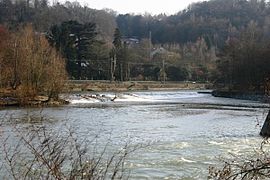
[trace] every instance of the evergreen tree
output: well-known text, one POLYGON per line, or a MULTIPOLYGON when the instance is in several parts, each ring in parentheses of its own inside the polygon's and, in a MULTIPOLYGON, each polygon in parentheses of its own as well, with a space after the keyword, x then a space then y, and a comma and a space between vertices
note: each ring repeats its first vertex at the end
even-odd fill
POLYGON ((118 51, 122 48, 122 39, 121 41, 122 37, 120 30, 117 28, 116 28, 114 33, 114 37, 113 44, 117 52, 118 51))
POLYGON ((128 55, 128 51, 127 44, 122 42, 122 38, 120 30, 117 27, 115 30, 113 44, 114 46, 111 52, 111 62, 112 60, 111 66, 111 70, 112 76, 111 74, 112 79, 112 81, 115 77, 117 81, 118 80, 122 81, 127 80, 128 76, 127 70, 128 71, 127 67, 128 61, 127 63, 128 55))
POLYGON ((72 77, 76 77, 76 79, 80 79, 84 78, 82 72, 82 64, 84 64, 91 59, 91 45, 96 41, 95 38, 97 34, 95 24, 91 23, 81 24, 76 21, 68 21, 64 22, 59 26, 56 25, 52 26, 48 36, 50 43, 55 46, 58 50, 62 52, 63 56, 67 59, 67 67, 68 71, 72 77))

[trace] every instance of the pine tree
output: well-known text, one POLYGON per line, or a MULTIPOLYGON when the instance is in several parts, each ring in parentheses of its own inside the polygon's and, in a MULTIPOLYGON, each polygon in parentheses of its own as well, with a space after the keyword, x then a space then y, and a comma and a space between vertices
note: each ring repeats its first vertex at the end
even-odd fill
POLYGON ((76 21, 66 21, 59 26, 55 25, 51 27, 48 37, 50 43, 58 49, 68 61, 67 64, 67 68, 70 75, 76 77, 76 79, 83 79, 82 70, 82 64, 85 60, 89 60, 91 57, 91 45, 96 41, 95 38, 97 34, 96 29, 96 24, 92 23, 81 24, 76 21), (76 70, 74 73, 74 68, 76 70))

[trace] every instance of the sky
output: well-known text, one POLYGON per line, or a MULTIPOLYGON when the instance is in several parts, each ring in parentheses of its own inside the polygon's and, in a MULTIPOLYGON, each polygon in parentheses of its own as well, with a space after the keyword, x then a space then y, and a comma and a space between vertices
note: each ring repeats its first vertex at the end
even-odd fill
MULTIPOLYGON (((190 4, 196 2, 200 2, 203 0, 76 0, 82 4, 80 5, 86 5, 91 8, 96 9, 102 9, 107 8, 112 9, 117 12, 121 14, 132 13, 139 14, 143 14, 146 12, 150 13, 150 14, 154 15, 162 13, 166 13, 168 15, 174 14, 186 8, 190 4)), ((72 1, 74 0, 69 0, 72 1)))

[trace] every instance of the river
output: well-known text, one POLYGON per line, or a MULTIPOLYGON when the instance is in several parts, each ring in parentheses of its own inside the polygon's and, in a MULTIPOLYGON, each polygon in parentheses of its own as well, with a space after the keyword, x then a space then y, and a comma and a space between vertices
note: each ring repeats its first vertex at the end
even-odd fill
MULTIPOLYGON (((60 130, 66 126, 71 127, 82 137, 87 135, 90 138, 98 135, 98 141, 101 146, 110 140, 110 150, 113 151, 118 149, 124 145, 127 141, 132 144, 145 144, 147 146, 134 152, 128 159, 126 165, 131 171, 130 179, 207 179, 208 171, 209 166, 221 165, 220 157, 222 159, 231 158, 232 155, 239 156, 245 156, 254 153, 255 149, 260 147, 261 139, 258 134, 269 109, 269 105, 253 101, 222 98, 214 97, 207 93, 199 93, 195 91, 144 91, 146 92, 110 93, 101 93, 97 96, 89 93, 77 95, 70 95, 67 97, 72 103, 66 106, 55 108, 35 109, 5 109, 0 111, 0 117, 8 117, 12 116, 18 119, 22 117, 40 115, 49 120, 41 122, 44 124, 60 130)), ((2 131, 9 131, 14 123, 7 121, 1 123, 2 131)), ((26 121, 18 121, 19 125, 27 126, 32 124, 26 121)))

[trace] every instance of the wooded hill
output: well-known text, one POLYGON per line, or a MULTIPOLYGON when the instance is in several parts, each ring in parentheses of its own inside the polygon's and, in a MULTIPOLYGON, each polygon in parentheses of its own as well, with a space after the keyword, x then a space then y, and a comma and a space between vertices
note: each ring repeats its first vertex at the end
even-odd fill
POLYGON ((82 6, 76 2, 56 3, 49 5, 47 0, 23 0, 19 1, 5 0, 0 0, 0 23, 11 30, 15 30, 21 24, 31 23, 37 32, 44 32, 50 41, 51 45, 56 47, 66 59, 68 72, 71 78, 82 79, 140 80, 160 80, 164 79, 171 80, 214 81, 226 84, 233 88, 237 86, 253 89, 262 89, 270 71, 268 67, 270 27, 270 5, 268 1, 262 0, 213 0, 192 4, 186 9, 170 16, 164 14, 156 15, 146 14, 142 15, 128 14, 118 14, 112 10, 96 10, 82 6), (74 27, 86 28, 88 24, 93 24, 93 35, 85 45, 79 47, 76 40, 84 31, 74 27), (115 44, 117 38, 121 40, 121 44, 115 44), (72 39, 70 35, 75 35, 72 39))
POLYGON ((191 4, 188 8, 174 15, 168 16, 162 14, 154 16, 146 15, 131 15, 129 14, 117 16, 117 24, 124 36, 135 36, 141 38, 148 37, 150 30, 152 33, 152 39, 153 43, 178 43, 183 44, 189 42, 195 42, 198 38, 202 37, 205 39, 208 46, 216 46, 220 48, 224 46, 225 42, 229 36, 237 36, 246 28, 251 21, 256 22, 259 27, 269 34, 270 16, 270 11, 269 4, 263 0, 211 0, 203 2, 191 4))

